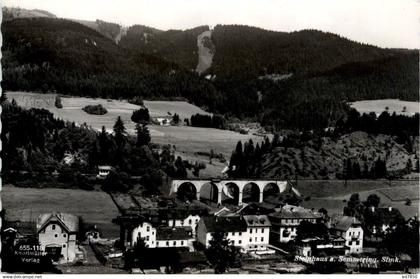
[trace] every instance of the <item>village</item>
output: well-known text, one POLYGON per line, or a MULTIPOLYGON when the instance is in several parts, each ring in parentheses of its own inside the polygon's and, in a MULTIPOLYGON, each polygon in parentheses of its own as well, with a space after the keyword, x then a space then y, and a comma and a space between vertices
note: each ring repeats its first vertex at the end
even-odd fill
MULTIPOLYGON (((364 223, 353 215, 334 214, 330 216, 324 208, 305 208, 299 205, 300 193, 293 181, 237 180, 217 179, 193 180, 172 180, 169 195, 137 203, 137 207, 124 207, 120 196, 112 197, 121 213, 110 221, 120 226, 120 238, 111 240, 94 225, 87 227, 81 217, 63 212, 46 212, 38 217, 32 227, 22 227, 19 223, 5 221, 2 227, 3 248, 14 256, 7 262, 14 266, 36 264, 48 262, 42 272, 77 273, 96 273, 105 271, 111 273, 214 273, 218 268, 229 273, 304 273, 308 272, 377 273, 389 270, 407 271, 407 265, 412 259, 406 254, 395 257, 382 251, 381 247, 384 237, 389 234, 402 222, 410 226, 417 224, 417 215, 406 221, 397 208, 381 208, 373 195, 365 202, 364 223), (212 253, 217 253, 217 257, 226 257, 226 262, 219 268, 212 253), (210 188, 210 193, 202 195, 206 187, 210 188), (260 189, 258 194, 248 184, 260 189), (239 191, 232 191, 236 187, 239 191)), ((110 168, 103 166, 98 169, 98 177, 103 178, 108 175, 110 168)))

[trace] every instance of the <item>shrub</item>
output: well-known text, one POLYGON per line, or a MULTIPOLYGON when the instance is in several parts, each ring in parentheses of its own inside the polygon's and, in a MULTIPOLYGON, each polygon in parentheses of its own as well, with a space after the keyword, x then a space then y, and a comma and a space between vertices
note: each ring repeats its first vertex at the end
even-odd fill
POLYGON ((150 118, 149 112, 147 108, 141 108, 138 110, 133 111, 131 118, 132 121, 136 123, 145 123, 149 122, 150 118))
POLYGON ((107 113, 106 107, 105 109, 101 104, 97 104, 99 105, 88 105, 83 108, 83 112, 84 111, 89 114, 98 115, 103 115, 107 113))
POLYGON ((55 99, 55 107, 60 109, 63 108, 62 102, 61 101, 61 97, 57 95, 55 99))

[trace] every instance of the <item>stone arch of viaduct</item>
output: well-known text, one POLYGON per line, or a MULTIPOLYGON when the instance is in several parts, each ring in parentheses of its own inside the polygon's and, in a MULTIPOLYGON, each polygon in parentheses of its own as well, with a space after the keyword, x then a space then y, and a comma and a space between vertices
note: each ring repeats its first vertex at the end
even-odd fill
POLYGON ((213 185, 218 189, 217 202, 220 205, 222 201, 222 192, 224 188, 230 185, 234 185, 239 189, 239 193, 238 204, 240 205, 242 204, 243 192, 245 188, 249 185, 256 185, 259 190, 259 202, 263 202, 264 189, 269 185, 277 186, 279 193, 281 193, 286 190, 288 185, 287 181, 271 180, 209 180, 172 180, 172 183, 170 191, 170 195, 176 194, 181 187, 186 184, 193 185, 196 191, 197 200, 200 200, 200 196, 201 190, 205 184, 209 184, 213 185))

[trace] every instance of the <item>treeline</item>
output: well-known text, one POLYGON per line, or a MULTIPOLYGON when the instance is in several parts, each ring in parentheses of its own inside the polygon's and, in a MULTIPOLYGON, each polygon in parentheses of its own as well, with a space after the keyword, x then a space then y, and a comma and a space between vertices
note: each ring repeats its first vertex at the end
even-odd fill
POLYGON ((403 137, 418 136, 420 124, 419 119, 419 112, 411 116, 401 114, 397 114, 394 112, 391 114, 386 110, 378 116, 374 112, 370 113, 363 113, 362 115, 355 109, 351 109, 347 115, 346 119, 342 118, 337 121, 335 129, 335 132, 339 134, 343 134, 355 131, 364 131, 373 134, 383 134, 399 136, 403 137))
POLYGON ((287 176, 291 174, 307 177, 315 174, 320 177, 325 178, 333 173, 334 177, 340 179, 364 179, 397 178, 414 171, 420 172, 420 164, 416 143, 419 131, 419 115, 408 116, 392 114, 385 112, 378 117, 373 113, 361 115, 352 108, 345 117, 341 118, 336 127, 303 132, 291 132, 281 135, 275 134, 271 141, 267 136, 262 142, 255 145, 252 140, 244 143, 239 142, 232 152, 229 171, 229 175, 233 177, 257 177, 265 175, 263 165, 271 164, 271 170, 277 166, 278 170, 277 174, 287 176), (350 144, 355 140, 362 140, 363 136, 359 139, 357 135, 349 138, 348 142, 341 139, 347 135, 357 131, 363 131, 371 135, 385 134, 391 136, 388 140, 389 144, 377 145, 373 142, 369 143, 372 152, 367 152, 354 150, 355 154, 350 153, 350 144), (399 144, 403 148, 401 152, 410 154, 406 158, 405 167, 391 170, 387 169, 387 158, 394 144, 399 144), (342 162, 337 161, 338 168, 325 165, 322 160, 331 160, 336 161, 336 156, 345 156, 342 162), (410 157, 414 154, 414 160, 410 157))
POLYGON ((194 127, 202 127, 211 128, 222 129, 226 129, 227 123, 225 118, 221 115, 213 114, 215 115, 206 115, 200 114, 196 114, 191 116, 190 121, 190 125, 194 127))
MULTIPOLYGON (((150 133, 146 126, 138 124, 136 137, 128 135, 123 122, 120 118, 116 119, 112 135, 103 128, 101 132, 97 132, 85 125, 77 126, 73 123, 63 121, 54 118, 52 113, 42 109, 34 109, 26 110, 19 107, 13 99, 11 103, 6 100, 4 94, 2 104, 3 109, 1 117, 3 126, 2 139, 3 147, 1 153, 3 163, 2 168, 2 176, 5 183, 21 183, 23 178, 30 178, 28 187, 35 187, 42 184, 65 185, 87 189, 92 189, 94 182, 87 179, 86 174, 97 174, 97 165, 109 165, 113 167, 119 179, 135 176, 141 177, 140 183, 150 191, 158 191, 164 182, 164 178, 168 176, 181 178, 187 175, 186 164, 180 157, 176 157, 170 147, 159 148, 150 143, 150 133), (58 175, 54 181, 54 173, 58 175)), ((108 190, 129 191, 134 184, 126 183, 129 187, 121 188, 109 187, 104 189, 108 190)))

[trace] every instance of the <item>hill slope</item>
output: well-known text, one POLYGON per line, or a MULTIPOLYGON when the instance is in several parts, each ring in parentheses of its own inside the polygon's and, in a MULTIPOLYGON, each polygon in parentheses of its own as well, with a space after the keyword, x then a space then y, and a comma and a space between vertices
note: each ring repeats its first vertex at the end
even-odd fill
POLYGON ((125 50, 98 32, 81 24, 69 20, 46 18, 20 18, 5 22, 2 27, 4 41, 3 46, 3 67, 4 71, 3 88, 9 90, 57 91, 64 94, 69 94, 94 97, 99 96, 106 98, 131 98, 138 96, 145 98, 155 98, 184 97, 200 105, 204 104, 211 108, 215 106, 217 100, 220 96, 212 84, 183 69, 175 64, 147 54, 125 50))
POLYGON ((202 26, 188 30, 172 30, 164 31, 140 25, 124 28, 117 24, 100 21, 80 21, 81 24, 65 20, 46 18, 18 18, 4 22, 2 28, 4 35, 4 78, 3 85, 6 90, 21 90, 56 91, 94 97, 99 96, 107 98, 132 98, 136 96, 153 99, 183 97, 196 104, 225 115, 251 119, 276 128, 309 129, 329 127, 348 110, 347 101, 387 98, 418 101, 419 65, 419 54, 417 50, 402 50, 384 49, 351 41, 334 34, 311 30, 288 33, 270 31, 248 26, 230 25, 217 25, 211 32, 208 26, 202 26), (196 70, 203 76, 212 76, 211 81, 197 76, 196 70), (206 33, 205 42, 197 42, 206 33))

